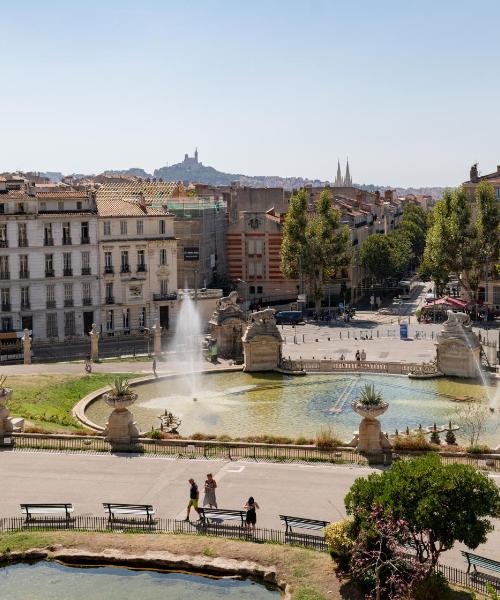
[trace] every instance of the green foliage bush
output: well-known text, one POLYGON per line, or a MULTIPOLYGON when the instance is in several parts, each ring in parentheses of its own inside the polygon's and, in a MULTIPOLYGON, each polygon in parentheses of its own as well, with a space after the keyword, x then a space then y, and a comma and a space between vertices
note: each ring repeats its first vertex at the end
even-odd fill
POLYGON ((344 571, 348 569, 350 555, 354 545, 353 528, 353 519, 344 519, 329 524, 325 529, 325 540, 328 546, 331 555, 335 560, 339 568, 344 571))
POLYGON ((491 451, 490 447, 486 445, 477 444, 479 445, 475 445, 467 447, 466 452, 472 454, 489 454, 491 451))
POLYGON ((431 450, 432 446, 427 439, 423 433, 416 433, 418 434, 404 435, 399 435, 394 438, 393 443, 393 450, 404 450, 427 451, 431 450))
POLYGON ((453 600, 454 594, 447 581, 441 574, 433 574, 428 577, 417 584, 412 594, 412 600, 453 600))

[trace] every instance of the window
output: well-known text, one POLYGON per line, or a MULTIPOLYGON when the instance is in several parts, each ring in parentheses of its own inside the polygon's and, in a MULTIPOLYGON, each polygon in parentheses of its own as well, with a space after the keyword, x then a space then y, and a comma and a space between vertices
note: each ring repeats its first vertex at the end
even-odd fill
POLYGON ((130 269, 129 268, 129 258, 128 251, 126 250, 122 250, 121 253, 121 272, 124 273, 128 273, 130 269))
POLYGON ((45 276, 48 277, 53 277, 54 275, 53 262, 53 254, 46 254, 45 257, 45 276))
POLYGON ((114 311, 109 309, 106 313, 106 327, 107 331, 113 331, 114 327, 114 311))
POLYGON ((136 220, 136 231, 137 235, 142 235, 143 233, 143 222, 142 220, 138 220, 137 222, 136 220))
POLYGON ((0 279, 9 279, 10 275, 9 274, 9 263, 8 265, 9 257, 7 256, 0 256, 0 279))
POLYGON ((168 279, 163 279, 161 280, 160 281, 160 293, 163 295, 167 295, 168 293, 168 279))
POLYGON ((27 232, 27 227, 25 223, 19 223, 18 226, 18 246, 21 247, 27 247, 28 245, 27 232))
POLYGON ((81 255, 82 275, 90 275, 91 273, 90 260, 90 252, 88 251, 82 251, 81 255))
POLYGON ((1 305, 2 311, 10 311, 10 289, 8 288, 3 288, 2 287, 0 297, 1 295, 1 305))
POLYGON ((81 244, 87 244, 90 242, 89 237, 89 226, 88 222, 82 222, 81 225, 81 244))
POLYGON ((125 308, 124 307, 122 316, 123 324, 123 328, 124 330, 128 330, 130 326, 129 327, 130 315, 130 310, 129 308, 125 308))
POLYGON ((17 206, 17 212, 21 214, 24 214, 25 212, 25 204, 23 202, 19 202, 17 206))
POLYGON ((7 226, 7 224, 0 224, 0 247, 8 247, 7 226))
POLYGON ((42 201, 39 206, 40 211, 46 211, 47 207, 46 202, 42 201))
POLYGON ((251 285, 250 287, 249 285, 249 293, 251 294, 255 294, 255 286, 251 285))
POLYGON ((58 203, 58 211, 63 211, 64 209, 64 202, 60 201, 58 203))
POLYGON ((165 234, 166 231, 165 220, 161 219, 159 222, 159 233, 161 234, 165 234))
POLYGON ((255 275, 258 276, 262 276, 263 274, 263 264, 262 262, 259 262, 255 263, 255 275))
POLYGON ((63 275, 66 276, 71 276, 72 274, 72 264, 71 253, 67 252, 68 253, 63 253, 63 275))
POLYGON ((83 282, 82 285, 82 301, 84 305, 91 305, 92 303, 91 283, 89 282, 83 282))
POLYGON ((47 246, 52 246, 53 244, 52 228, 52 224, 45 224, 44 229, 44 245, 47 246))
POLYGON ((144 271, 146 270, 145 259, 145 251, 143 250, 138 250, 137 253, 137 270, 140 271, 144 271))
POLYGON ((500 200, 500 187, 498 188, 496 188, 496 199, 499 200, 500 200))
POLYGON ((8 332, 13 331, 13 322, 12 317, 2 317, 1 324, 3 333, 4 332, 8 332))
POLYGON ((494 286, 493 289, 493 304, 498 305, 500 305, 500 286, 494 286))
POLYGON ((20 255, 19 258, 19 278, 22 279, 28 279, 29 277, 28 260, 28 255, 20 255))
POLYGON ((65 283, 64 286, 64 305, 67 306, 73 306, 73 284, 71 283, 65 283))
POLYGON ((146 323, 146 308, 144 307, 142 307, 139 313, 139 327, 144 327, 146 323))
POLYGON ((105 273, 112 273, 113 271, 112 256, 112 252, 108 251, 104 253, 105 263, 105 273))
POLYGON ((64 315, 64 327, 65 337, 70 337, 75 335, 75 313, 73 312, 66 312, 64 315))
POLYGON ((3 203, 0 203, 0 214, 5 214, 5 203, 1 202, 3 203))
POLYGON ((51 284, 46 286, 46 304, 47 308, 54 308, 56 307, 55 294, 55 285, 51 284))
POLYGON ((57 317, 57 313, 48 313, 46 316, 46 334, 48 338, 57 338, 58 336, 57 317))
POLYGON ((255 240, 251 239, 252 240, 249 240, 247 245, 248 247, 248 255, 252 255, 255 254, 255 240))
POLYGON ((111 224, 109 221, 105 221, 104 223, 103 221, 103 235, 105 235, 106 236, 111 234, 111 224))
POLYGON ((168 264, 167 257, 167 250, 165 249, 161 249, 160 252, 160 265, 166 265, 168 264))
POLYGON ((72 243, 71 240, 71 227, 69 222, 65 222, 64 224, 63 222, 63 245, 69 245, 72 243))
POLYGON ((248 263, 248 275, 253 277, 254 275, 255 277, 255 264, 253 261, 248 263))
POLYGON ((29 287, 21 287, 21 309, 28 309, 30 308, 30 304, 29 287))
POLYGON ((105 286, 105 289, 106 303, 113 303, 113 283, 111 282, 107 282, 105 286))
POLYGON ((122 235, 126 235, 127 233, 127 221, 120 221, 120 232, 122 235))
POLYGON ((255 242, 255 254, 260 255, 262 254, 263 248, 263 240, 261 239, 256 239, 255 242))
POLYGON ((261 286, 257 286, 257 294, 262 294, 263 292, 263 287, 261 286))
POLYGON ((81 210, 82 208, 82 203, 81 201, 77 201, 76 206, 77 210, 81 210))

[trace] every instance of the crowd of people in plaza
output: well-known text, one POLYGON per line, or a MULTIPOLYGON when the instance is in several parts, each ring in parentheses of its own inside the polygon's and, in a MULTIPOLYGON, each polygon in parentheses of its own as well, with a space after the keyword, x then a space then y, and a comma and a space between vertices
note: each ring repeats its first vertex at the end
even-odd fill
MULTIPOLYGON (((216 495, 217 483, 210 472, 208 473, 204 485, 204 494, 202 506, 214 509, 218 509, 216 495)), ((187 512, 185 521, 190 521, 191 507, 200 515, 199 502, 200 493, 198 485, 193 478, 188 479, 189 487, 189 499, 187 507, 187 512)), ((257 519, 256 509, 261 509, 259 505, 251 495, 243 506, 243 508, 246 512, 246 516, 245 520, 247 528, 255 530, 257 519)), ((200 516, 198 520, 202 520, 200 516)))

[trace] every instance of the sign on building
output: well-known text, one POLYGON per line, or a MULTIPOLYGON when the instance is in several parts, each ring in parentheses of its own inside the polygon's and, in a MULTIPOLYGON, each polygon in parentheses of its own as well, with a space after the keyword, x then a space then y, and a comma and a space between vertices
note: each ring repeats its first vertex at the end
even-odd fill
POLYGON ((183 251, 184 261, 198 261, 199 259, 199 247, 184 247, 183 251))

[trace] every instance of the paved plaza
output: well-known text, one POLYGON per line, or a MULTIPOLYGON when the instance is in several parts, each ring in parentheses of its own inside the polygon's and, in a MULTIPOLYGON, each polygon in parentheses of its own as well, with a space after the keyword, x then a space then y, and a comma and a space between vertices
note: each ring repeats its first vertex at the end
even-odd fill
MULTIPOLYGON (((153 503, 159 517, 183 519, 188 498, 188 478, 193 477, 200 486, 200 502, 203 498, 202 487, 208 472, 212 472, 218 484, 217 495, 219 508, 241 509, 250 495, 255 497, 261 508, 258 514, 258 526, 282 529, 278 514, 283 514, 336 521, 345 515, 343 499, 355 479, 378 471, 369 467, 312 465, 177 459, 128 455, 106 455, 13 451, 1 451, 0 456, 0 476, 3 483, 0 505, 0 516, 20 516, 19 503, 50 502, 72 502, 78 515, 104 515, 102 502, 153 503)), ((500 560, 500 520, 486 544, 478 548, 477 553, 500 560)), ((443 561, 463 569, 464 565, 458 546, 446 554, 443 561)), ((492 475, 493 480, 500 486, 500 475, 492 475)))

